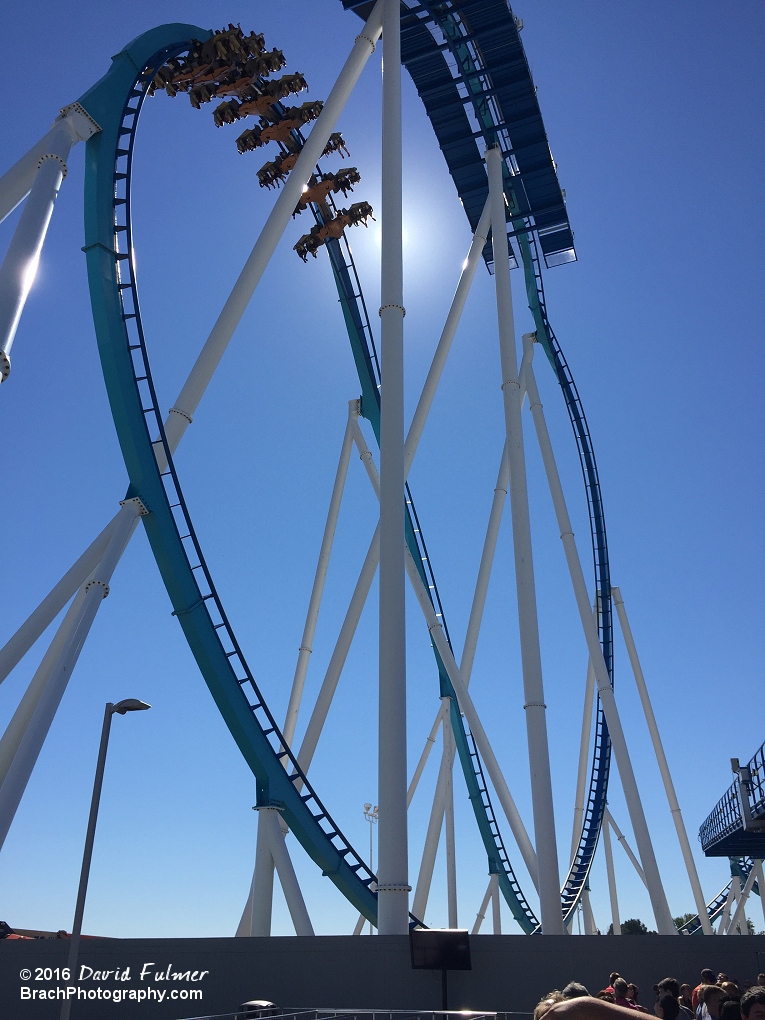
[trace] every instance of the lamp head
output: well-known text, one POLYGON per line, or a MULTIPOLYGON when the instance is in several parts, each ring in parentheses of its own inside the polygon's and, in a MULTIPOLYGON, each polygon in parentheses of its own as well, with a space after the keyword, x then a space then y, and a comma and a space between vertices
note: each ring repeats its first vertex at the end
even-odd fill
POLYGON ((142 711, 150 709, 151 705, 136 699, 125 699, 116 704, 112 709, 112 713, 117 713, 123 715, 129 712, 142 711))
POLYGON ((365 803, 364 806, 364 810, 365 812, 369 812, 372 806, 371 803, 365 803))

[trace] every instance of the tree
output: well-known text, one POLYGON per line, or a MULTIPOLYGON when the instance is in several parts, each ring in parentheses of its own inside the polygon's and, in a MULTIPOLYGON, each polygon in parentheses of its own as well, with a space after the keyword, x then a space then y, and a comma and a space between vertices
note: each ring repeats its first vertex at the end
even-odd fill
MULTIPOLYGON (((649 929, 640 919, 634 918, 620 922, 621 934, 626 935, 657 934, 657 932, 649 929)), ((612 936, 613 932, 613 925, 610 925, 607 934, 612 936)))
POLYGON ((685 913, 685 914, 672 918, 677 928, 679 929, 685 924, 692 920, 698 916, 696 913, 685 913))

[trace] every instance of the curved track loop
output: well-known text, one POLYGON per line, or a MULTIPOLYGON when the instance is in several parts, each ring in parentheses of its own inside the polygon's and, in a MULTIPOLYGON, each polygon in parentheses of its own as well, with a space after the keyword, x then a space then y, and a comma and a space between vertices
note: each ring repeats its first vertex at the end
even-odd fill
POLYGON ((248 667, 216 591, 187 510, 169 450, 149 366, 139 307, 133 256, 130 211, 130 178, 134 138, 142 104, 155 69, 172 56, 188 49, 192 38, 205 40, 211 33, 191 25, 168 25, 143 34, 116 57, 107 75, 78 101, 103 129, 87 143, 85 201, 87 268, 99 351, 112 412, 131 484, 128 495, 140 498, 150 512, 142 519, 176 615, 218 707, 257 780, 258 804, 278 806, 291 830, 314 861, 361 913, 376 922, 375 876, 339 830, 286 745, 248 667), (162 447, 169 468, 160 474, 154 450, 162 447))

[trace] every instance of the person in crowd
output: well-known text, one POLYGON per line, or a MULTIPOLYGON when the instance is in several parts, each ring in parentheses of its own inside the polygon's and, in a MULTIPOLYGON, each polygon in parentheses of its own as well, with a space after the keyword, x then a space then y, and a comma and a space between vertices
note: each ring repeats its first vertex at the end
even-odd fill
POLYGON ((614 994, 614 990, 613 986, 616 979, 620 978, 622 976, 617 972, 612 972, 609 976, 609 985, 603 990, 613 995, 614 994))
POLYGON ((720 985, 728 996, 735 998, 740 998, 741 992, 737 983, 731 980, 727 980, 720 985))
POLYGON ((692 989, 690 985, 685 983, 680 986, 680 994, 679 1001, 682 1007, 684 1006, 693 1013, 695 1012, 692 1001, 692 989))
POLYGON ((602 990, 598 993, 597 998, 610 1003, 614 1003, 614 996, 613 991, 607 988, 602 990))
MULTIPOLYGON (((635 1011, 604 1000, 600 996, 596 998, 580 997, 562 1001, 552 1006, 546 1014, 546 1020, 635 1020, 635 1011)), ((765 1020, 765 1018, 754 1017, 747 1020, 765 1020)), ((609 994, 604 991, 600 994, 609 994)))
POLYGON ((723 999, 720 1004, 720 1020, 742 1020, 740 1001, 738 997, 730 997, 732 998, 723 999))
POLYGON ((765 987, 765 973, 759 973, 757 977, 757 985, 762 986, 760 987, 765 987))
POLYGON ((691 1007, 693 1011, 697 1011, 699 1004, 699 990, 705 985, 715 984, 716 980, 715 974, 710 968, 706 968, 701 971, 701 982, 692 990, 692 1000, 691 1007))
POLYGON ((617 977, 613 982, 613 992, 615 1004, 621 1006, 632 1009, 636 1008, 634 1003, 628 998, 628 984, 625 979, 621 977, 617 977))
POLYGON ((568 983, 561 992, 563 999, 569 999, 578 997, 589 996, 590 994, 587 988, 583 984, 573 981, 568 983))
POLYGON ((657 986, 658 992, 660 996, 666 993, 671 994, 678 1002, 680 1020, 694 1020, 694 1015, 692 1011, 680 1003, 680 986, 678 981, 674 978, 668 977, 660 981, 657 986))
MULTIPOLYGON (((741 997, 740 1004, 741 1014, 745 1020, 765 1020, 765 983, 761 983, 757 986, 753 986, 741 997)), ((763 975, 758 975, 758 979, 763 975)))
POLYGON ((680 1007, 677 998, 668 991, 661 992, 654 1006, 654 1014, 661 1020, 677 1020, 680 1013, 680 1007))
POLYGON ((730 980, 727 974, 723 972, 718 972, 716 979, 716 983, 721 986, 725 982, 730 980))
POLYGON ((716 985, 704 986, 703 993, 700 997, 702 1005, 701 1016, 701 1020, 720 1020, 719 1013, 720 1002, 726 998, 726 994, 720 986, 716 985))
POLYGON ((564 999, 564 993, 556 989, 542 997, 533 1012, 533 1020, 540 1020, 550 1009, 553 1006, 564 999))

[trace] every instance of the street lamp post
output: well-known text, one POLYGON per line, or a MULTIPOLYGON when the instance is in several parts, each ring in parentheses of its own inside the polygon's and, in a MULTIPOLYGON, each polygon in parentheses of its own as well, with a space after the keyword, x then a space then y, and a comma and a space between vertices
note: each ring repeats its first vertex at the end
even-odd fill
MULTIPOLYGON (((86 895, 91 862, 95 831, 99 807, 112 716, 116 713, 123 715, 129 712, 148 710, 151 706, 136 699, 125 699, 116 704, 106 703, 90 810, 74 917, 67 964, 71 980, 74 981, 77 962, 86 895)), ((69 1020, 71 1005, 71 1001, 68 997, 62 1004, 60 1020, 69 1020)))
MULTIPOLYGON (((364 805, 364 817, 369 823, 369 863, 370 871, 374 873, 373 860, 373 826, 378 820, 379 807, 375 805, 374 807, 369 802, 364 805)), ((369 933, 373 934, 373 926, 370 920, 369 929, 369 933)))

